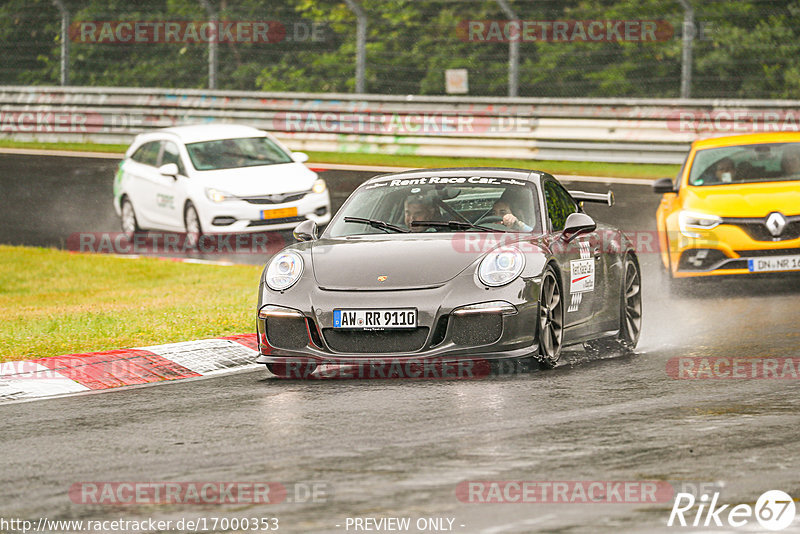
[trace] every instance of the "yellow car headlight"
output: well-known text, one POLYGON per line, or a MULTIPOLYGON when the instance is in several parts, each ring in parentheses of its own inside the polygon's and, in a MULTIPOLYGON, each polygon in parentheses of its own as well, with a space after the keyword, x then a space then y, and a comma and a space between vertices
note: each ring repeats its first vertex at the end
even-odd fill
POLYGON ((709 230, 717 226, 722 222, 721 218, 715 215, 684 210, 679 213, 678 219, 680 231, 684 235, 691 238, 701 238, 700 231, 709 230))

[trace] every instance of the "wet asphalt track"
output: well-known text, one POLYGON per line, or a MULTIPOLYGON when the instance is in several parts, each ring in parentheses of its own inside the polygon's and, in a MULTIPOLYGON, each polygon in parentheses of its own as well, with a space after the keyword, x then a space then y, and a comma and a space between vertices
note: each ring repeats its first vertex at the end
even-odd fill
MULTIPOLYGON (((466 480, 596 481, 647 480, 718 484, 721 503, 751 503, 767 489, 783 489, 796 499, 800 496, 798 380, 675 380, 666 375, 667 360, 679 356, 800 356, 800 285, 797 278, 727 280, 698 285, 683 296, 671 295, 660 283, 655 254, 642 254, 645 322, 636 355, 590 359, 580 350, 564 352, 564 361, 556 370, 469 381, 284 381, 271 378, 266 371, 40 401, 0 405, 0 517, 110 519, 225 517, 278 517, 284 532, 345 532, 346 517, 454 517, 454 532, 665 532, 701 530, 666 527, 671 501, 654 505, 618 504, 463 504, 456 497, 456 484, 466 480), (85 505, 72 503, 67 493, 72 484, 84 481, 274 481, 286 485, 319 483, 329 494, 315 502, 287 502, 269 505, 85 505)), ((111 207, 111 178, 117 163, 109 160, 0 155, 0 242, 56 246, 73 231, 117 231, 118 223, 111 207)), ((614 185, 617 207, 591 206, 590 214, 630 231, 651 230, 657 199, 647 187, 614 185)), ((339 172, 326 174, 337 199, 346 196, 345 186, 368 176, 339 172)), ((581 189, 602 191, 602 184, 579 184, 581 189)))

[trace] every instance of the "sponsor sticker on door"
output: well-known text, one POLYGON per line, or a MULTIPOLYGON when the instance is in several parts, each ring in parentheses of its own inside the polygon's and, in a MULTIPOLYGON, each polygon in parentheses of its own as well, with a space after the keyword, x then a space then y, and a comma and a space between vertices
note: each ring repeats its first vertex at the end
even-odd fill
POLYGON ((580 260, 570 260, 570 293, 590 292, 594 290, 595 272, 595 265, 593 259, 584 259, 580 260))

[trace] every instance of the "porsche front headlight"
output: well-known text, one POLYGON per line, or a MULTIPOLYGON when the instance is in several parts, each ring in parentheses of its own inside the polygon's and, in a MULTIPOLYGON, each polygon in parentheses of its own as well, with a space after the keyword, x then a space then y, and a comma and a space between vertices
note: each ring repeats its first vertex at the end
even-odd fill
POLYGON ((265 280, 269 288, 276 291, 282 291, 294 285, 303 273, 303 259, 298 253, 290 251, 280 253, 273 258, 270 263, 266 273, 265 280))
POLYGON ((721 223, 722 219, 715 215, 684 210, 679 213, 678 217, 680 230, 683 235, 692 238, 698 238, 702 236, 697 231, 709 230, 715 227, 721 223))
POLYGON ((514 247, 504 247, 491 252, 484 257, 478 267, 478 278, 484 284, 491 287, 498 287, 509 283, 518 277, 522 272, 525 262, 524 256, 520 250, 514 247))

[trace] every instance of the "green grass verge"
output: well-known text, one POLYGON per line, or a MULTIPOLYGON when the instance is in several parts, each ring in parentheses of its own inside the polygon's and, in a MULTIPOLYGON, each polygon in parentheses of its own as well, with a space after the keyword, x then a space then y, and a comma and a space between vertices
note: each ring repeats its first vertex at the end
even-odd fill
POLYGON ((104 255, 78 254, 52 249, 5 246, 0 245, 0 307, 3 311, 4 324, 0 334, 0 361, 17 360, 143 346, 213 337, 254 331, 254 313, 261 266, 223 266, 190 264, 146 258, 128 259, 104 255))
POLYGON ((129 145, 86 143, 73 143, 33 142, 25 142, 6 139, 0 139, 0 148, 11 148, 32 149, 89 152, 117 153, 122 154, 126 151, 129 145))
POLYGON ((315 162, 428 168, 435 167, 466 167, 470 166, 487 167, 509 167, 540 170, 553 174, 566 175, 579 175, 653 179, 675 176, 680 169, 680 165, 591 162, 581 162, 538 160, 479 158, 468 158, 352 153, 309 152, 311 162, 315 162))
MULTIPOLYGON (((652 179, 675 176, 681 168, 677 165, 589 162, 479 158, 467 158, 376 154, 340 152, 309 152, 311 159, 311 165, 328 163, 429 168, 436 167, 456 167, 477 166, 514 167, 541 170, 554 174, 567 175, 581 175, 652 179)), ((86 143, 52 143, 22 142, 0 139, 0 148, 18 148, 118 153, 123 153, 127 149, 127 145, 110 145, 86 143)))

